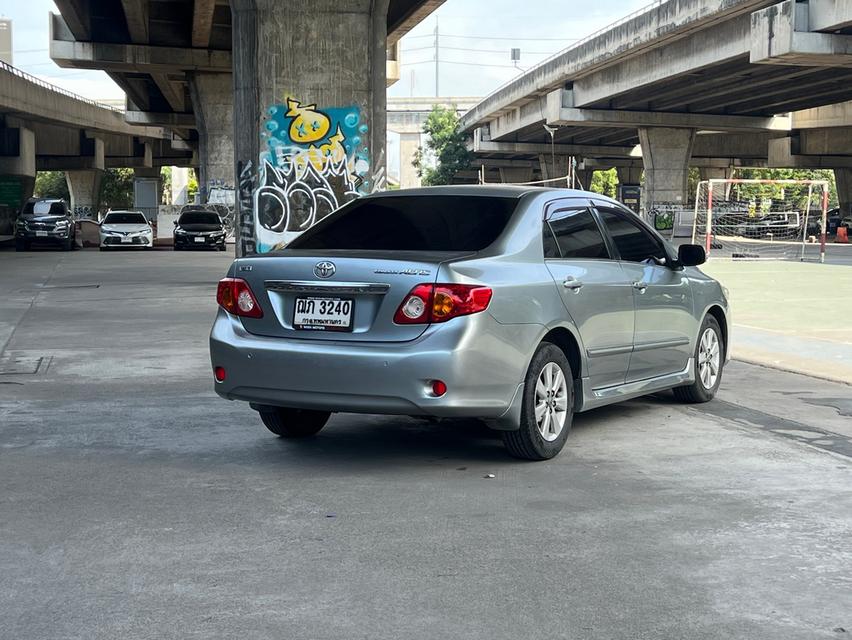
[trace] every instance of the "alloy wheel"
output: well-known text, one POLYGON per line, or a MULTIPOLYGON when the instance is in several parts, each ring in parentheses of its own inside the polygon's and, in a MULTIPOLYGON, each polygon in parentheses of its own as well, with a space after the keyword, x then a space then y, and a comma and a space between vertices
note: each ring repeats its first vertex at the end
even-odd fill
POLYGON ((557 439, 565 426, 568 409, 568 384, 561 368, 555 362, 549 362, 543 368, 537 380, 535 390, 535 419, 539 433, 545 441, 551 442, 557 439))
POLYGON ((698 368, 699 378, 703 387, 708 390, 713 389, 718 379, 720 369, 721 357, 721 353, 720 346, 717 334, 713 328, 708 327, 703 333, 699 343, 698 362, 698 368))

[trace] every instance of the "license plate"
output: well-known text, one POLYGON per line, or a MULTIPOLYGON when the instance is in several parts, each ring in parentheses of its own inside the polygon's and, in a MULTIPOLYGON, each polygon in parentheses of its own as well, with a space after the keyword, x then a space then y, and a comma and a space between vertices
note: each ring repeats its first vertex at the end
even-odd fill
POLYGON ((294 328, 301 330, 351 331, 354 303, 351 299, 316 297, 300 297, 295 300, 294 328))
POLYGON ((122 237, 121 239, 121 243, 132 243, 132 238, 128 237, 122 237))
POLYGON ((48 236, 48 232, 46 231, 36 231, 35 233, 36 237, 46 237, 48 236))
POLYGON ((194 242, 199 243, 203 243, 205 242, 205 238, 203 237, 195 237, 194 240, 194 242))

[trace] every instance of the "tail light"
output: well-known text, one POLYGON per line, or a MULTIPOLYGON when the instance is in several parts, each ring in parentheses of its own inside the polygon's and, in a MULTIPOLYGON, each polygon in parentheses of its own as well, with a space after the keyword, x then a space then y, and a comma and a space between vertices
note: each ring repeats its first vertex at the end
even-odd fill
POLYGON ((476 285, 450 284, 421 284, 414 287, 404 299, 395 313, 394 320, 395 324, 423 324, 445 322, 455 317, 478 313, 487 309, 493 294, 492 288, 476 285))
POLYGON ((245 280, 238 278, 225 278, 219 281, 217 291, 217 302, 223 309, 232 314, 243 317, 258 318, 263 317, 263 312, 248 284, 245 280))

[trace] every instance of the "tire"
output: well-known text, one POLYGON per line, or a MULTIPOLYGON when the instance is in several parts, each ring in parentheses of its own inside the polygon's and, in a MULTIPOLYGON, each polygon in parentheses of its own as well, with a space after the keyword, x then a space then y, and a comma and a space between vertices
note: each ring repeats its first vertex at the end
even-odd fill
POLYGON ((259 414, 265 426, 273 433, 284 438, 303 438, 315 435, 324 427, 330 417, 330 412, 316 411, 269 406, 265 406, 258 409, 259 414))
POLYGON ((673 393, 679 402, 692 404, 709 402, 715 397, 721 382, 726 351, 726 347, 721 329, 717 321, 713 316, 706 315, 699 331, 694 354, 695 382, 689 385, 674 388, 673 393), (715 378, 707 374, 707 369, 702 369, 702 360, 706 360, 712 373, 713 369, 713 352, 715 356, 715 378), (712 346, 713 338, 708 339, 710 344, 705 343, 705 335, 712 331, 715 341, 715 353, 712 346), (710 353, 707 355, 706 347, 710 345, 710 353))
POLYGON ((507 431, 502 434, 505 447, 511 455, 517 458, 529 460, 544 460, 553 458, 562 450, 570 430, 573 418, 574 396, 573 376, 570 365, 563 351, 553 343, 543 342, 538 348, 533 358, 525 378, 520 424, 518 431, 507 431), (553 396, 546 384, 548 373, 556 374, 557 370, 562 377, 561 381, 554 375, 554 385, 557 389, 557 395, 553 396), (545 406, 541 430, 536 419, 536 404, 545 406), (549 432, 552 439, 545 438, 544 432, 549 432), (557 427, 561 417, 561 429, 557 427))
POLYGON ((15 248, 16 252, 22 252, 30 250, 30 243, 24 240, 15 240, 15 248))
POLYGON ((101 246, 100 245, 99 250, 103 252, 103 251, 107 251, 109 249, 105 246, 101 246))
POLYGON ((63 251, 72 251, 74 243, 72 238, 65 239, 62 243, 61 247, 63 251))

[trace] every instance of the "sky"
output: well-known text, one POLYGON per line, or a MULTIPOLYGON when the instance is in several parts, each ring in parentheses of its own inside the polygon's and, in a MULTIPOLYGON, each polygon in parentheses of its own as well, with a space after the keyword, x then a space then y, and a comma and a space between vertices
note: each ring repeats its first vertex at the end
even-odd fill
MULTIPOLYGON (((447 0, 441 7, 401 40, 401 80, 388 90, 390 96, 435 96, 434 33, 437 21, 439 33, 440 93, 445 96, 484 96, 538 62, 647 4, 651 0, 597 0, 592 3, 573 0, 447 0), (520 48, 522 57, 514 67, 510 57, 511 48, 520 48)), ((59 68, 50 60, 48 14, 57 10, 52 0, 0 0, 0 15, 12 18, 14 62, 16 67, 75 93, 98 100, 123 98, 123 92, 102 72, 59 68)))

